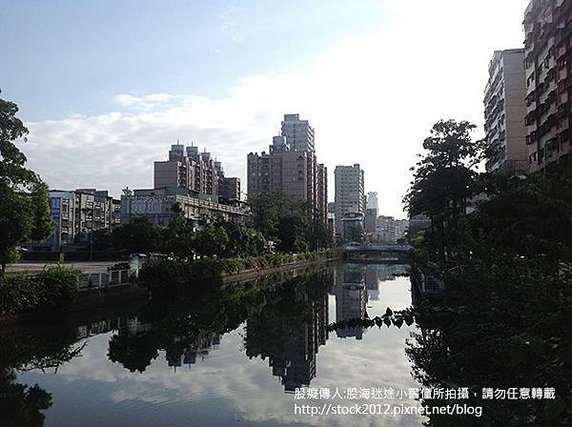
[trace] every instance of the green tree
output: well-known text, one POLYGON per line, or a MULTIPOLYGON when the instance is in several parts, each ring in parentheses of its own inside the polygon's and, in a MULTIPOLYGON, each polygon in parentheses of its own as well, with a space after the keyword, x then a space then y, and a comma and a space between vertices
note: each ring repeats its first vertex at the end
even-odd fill
POLYGON ((163 253, 169 253, 181 258, 191 258, 194 252, 194 221, 190 219, 185 218, 180 211, 163 231, 161 239, 161 249, 163 253))
POLYGON ((468 200, 480 190, 478 175, 474 168, 484 157, 485 141, 473 141, 471 134, 477 126, 465 121, 457 122, 453 120, 445 121, 441 120, 434 125, 429 136, 424 140, 423 147, 426 151, 425 155, 418 155, 422 158, 412 169, 414 173, 410 188, 403 200, 410 215, 425 214, 432 220, 432 240, 439 252, 441 260, 445 262, 450 229, 454 228, 460 215, 465 213, 468 200))
POLYGON ((347 235, 345 239, 351 242, 356 242, 363 243, 365 237, 363 228, 359 226, 353 226, 348 229, 347 235))
POLYGON ((295 209, 293 201, 280 192, 269 192, 248 199, 248 203, 251 213, 250 219, 252 227, 259 231, 269 240, 275 241, 278 240, 281 217, 288 213, 292 213, 295 209))
POLYGON ((219 255, 224 253, 227 245, 229 244, 230 238, 223 227, 212 224, 206 227, 195 234, 194 242, 194 246, 198 254, 204 256, 210 256, 219 255))
POLYGON ((48 188, 35 173, 25 167, 26 158, 16 145, 16 141, 25 140, 28 130, 17 116, 18 108, 15 103, 0 99, 0 263, 2 267, 0 278, 4 273, 7 264, 17 260, 16 246, 23 243, 29 239, 40 240, 46 238, 53 230, 54 225, 49 213, 49 195, 48 188))
POLYGON ((252 228, 230 221, 226 221, 218 220, 215 225, 223 228, 226 233, 229 237, 229 241, 225 248, 224 253, 219 254, 227 258, 234 257, 256 256, 262 254, 265 249, 266 242, 263 235, 258 231, 252 228))
POLYGON ((309 251, 308 234, 310 231, 310 226, 308 222, 308 218, 302 212, 298 212, 281 216, 278 231, 278 249, 284 252, 288 252, 299 253, 309 251))
POLYGON ((113 244, 118 250, 122 250, 131 253, 148 253, 153 252, 159 248, 160 236, 160 231, 159 227, 150 222, 147 217, 132 217, 129 222, 120 226, 115 228, 112 233, 112 238, 113 244))
POLYGON ((332 240, 324 224, 318 219, 310 202, 300 202, 292 199, 280 192, 274 191, 249 199, 249 204, 251 211, 251 226, 262 234, 267 240, 275 242, 279 250, 285 252, 301 252, 314 249, 329 247, 332 240))

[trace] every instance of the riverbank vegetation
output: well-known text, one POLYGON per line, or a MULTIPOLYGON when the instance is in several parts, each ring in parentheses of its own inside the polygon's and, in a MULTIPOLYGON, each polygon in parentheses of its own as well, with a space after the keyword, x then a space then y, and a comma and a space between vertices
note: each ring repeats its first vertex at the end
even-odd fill
POLYGON ((21 314, 44 309, 51 309, 64 306, 74 301, 78 294, 78 281, 80 272, 72 268, 57 265, 53 266, 46 266, 42 272, 36 274, 26 273, 6 274, 0 287, 0 315, 13 314, 21 314))
POLYGON ((255 271, 275 268, 314 261, 339 257, 339 253, 336 249, 319 253, 315 252, 310 252, 299 254, 269 254, 253 257, 224 258, 220 259, 210 258, 186 262, 172 259, 160 259, 152 262, 142 271, 141 278, 148 286, 155 290, 162 288, 183 288, 196 286, 197 281, 209 279, 219 279, 223 276, 235 274, 246 271, 255 271))
MULTIPOLYGON (((472 385, 478 393, 479 404, 484 404, 483 420, 465 420, 470 426, 472 421, 485 425, 566 425, 572 422, 572 328, 569 321, 572 309, 572 178, 565 170, 547 175, 517 176, 500 172, 492 175, 476 172, 474 166, 483 158, 484 150, 480 142, 474 143, 470 138, 471 124, 450 121, 437 123, 423 145, 427 152, 414 169, 414 180, 405 199, 410 215, 423 214, 431 218, 431 228, 413 236, 415 267, 441 276, 446 286, 438 317, 426 310, 421 334, 417 335, 409 351, 418 379, 427 386, 436 387, 446 384, 472 385), (532 387, 557 389, 555 399, 506 401, 480 399, 481 388, 521 388, 532 387)), ((432 425, 452 425, 448 416, 432 416, 432 425)), ((435 401, 425 401, 431 405, 441 404, 435 401)))
POLYGON ((145 217, 134 217, 129 222, 114 229, 110 242, 116 250, 120 250, 126 253, 145 253, 158 252, 182 259, 201 257, 209 257, 226 258, 259 256, 271 250, 280 253, 299 253, 327 249, 333 245, 332 233, 327 229, 323 220, 317 218, 309 204, 297 202, 278 192, 272 192, 248 200, 250 212, 242 224, 224 220, 203 218, 199 220, 185 218, 178 206, 173 206, 173 211, 177 213, 174 219, 166 227, 154 225, 145 217))

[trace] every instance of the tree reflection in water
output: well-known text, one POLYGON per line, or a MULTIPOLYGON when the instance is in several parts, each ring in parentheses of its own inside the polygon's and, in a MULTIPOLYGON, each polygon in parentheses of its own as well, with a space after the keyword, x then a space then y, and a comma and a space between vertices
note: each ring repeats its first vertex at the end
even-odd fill
POLYGON ((17 372, 35 369, 47 370, 52 368, 56 371, 60 365, 72 359, 81 353, 83 346, 76 344, 78 339, 77 328, 59 328, 52 334, 37 334, 29 333, 24 335, 5 333, 0 338, 0 382, 0 426, 43 426, 45 416, 43 412, 52 406, 52 395, 38 385, 28 386, 16 382, 17 372))
MULTIPOLYGON (((245 347, 249 356, 271 356, 268 352, 276 354, 277 345, 270 344, 263 349, 256 343, 262 341, 272 343, 277 340, 285 345, 296 330, 307 326, 304 322, 311 321, 316 300, 320 300, 326 312, 321 334, 325 333, 327 324, 327 289, 331 282, 331 272, 310 274, 305 271, 294 277, 289 274, 278 274, 253 282, 234 284, 223 288, 209 283, 203 285, 195 284, 187 289, 166 290, 161 294, 156 292, 148 305, 139 313, 138 322, 130 327, 122 328, 110 339, 108 354, 110 360, 119 363, 131 371, 144 372, 157 356, 159 350, 165 350, 168 365, 175 367, 195 363, 196 359, 207 354, 210 348, 218 343, 221 336, 237 328, 248 319, 247 333, 245 337, 245 347), (254 334, 255 323, 260 329, 254 334)), ((326 342, 323 336, 320 341, 326 342)))

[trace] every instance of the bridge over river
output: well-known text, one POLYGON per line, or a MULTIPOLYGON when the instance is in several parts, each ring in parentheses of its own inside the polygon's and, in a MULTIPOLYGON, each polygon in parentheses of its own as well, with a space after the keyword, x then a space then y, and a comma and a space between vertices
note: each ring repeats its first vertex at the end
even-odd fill
POLYGON ((409 259, 409 253, 412 247, 409 245, 401 245, 364 244, 360 245, 344 245, 343 252, 344 259, 355 261, 362 261, 366 262, 371 261, 396 262, 402 262, 409 259))

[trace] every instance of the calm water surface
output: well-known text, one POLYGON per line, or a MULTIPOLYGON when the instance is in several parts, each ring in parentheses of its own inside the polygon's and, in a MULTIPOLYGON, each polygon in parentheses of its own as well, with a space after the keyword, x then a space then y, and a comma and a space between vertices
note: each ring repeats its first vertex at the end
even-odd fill
POLYGON ((166 302, 146 311, 80 327, 76 331, 80 339, 67 349, 79 353, 68 361, 45 363, 42 370, 32 364, 17 371, 17 382, 31 386, 37 384, 52 395, 52 406, 45 411, 45 426, 93 426, 286 425, 384 425, 407 426, 419 425, 425 418, 414 415, 358 415, 314 416, 294 413, 294 405, 305 405, 372 403, 419 406, 418 402, 402 395, 392 401, 368 399, 365 389, 380 388, 402 390, 421 386, 412 378, 410 361, 404 353, 410 333, 418 331, 417 325, 377 329, 347 328, 328 332, 325 327, 336 320, 384 314, 387 307, 397 310, 412 306, 409 279, 393 275, 406 270, 406 265, 346 265, 316 275, 306 274, 288 280, 283 284, 263 285, 263 290, 246 288, 235 295, 215 294, 212 305, 195 296, 173 308, 166 302), (300 387, 311 388, 334 394, 336 389, 342 398, 313 400, 301 399, 294 391, 300 387), (357 400, 348 399, 348 389, 357 389, 357 400), (180 305, 192 308, 190 312, 180 311, 180 305))

